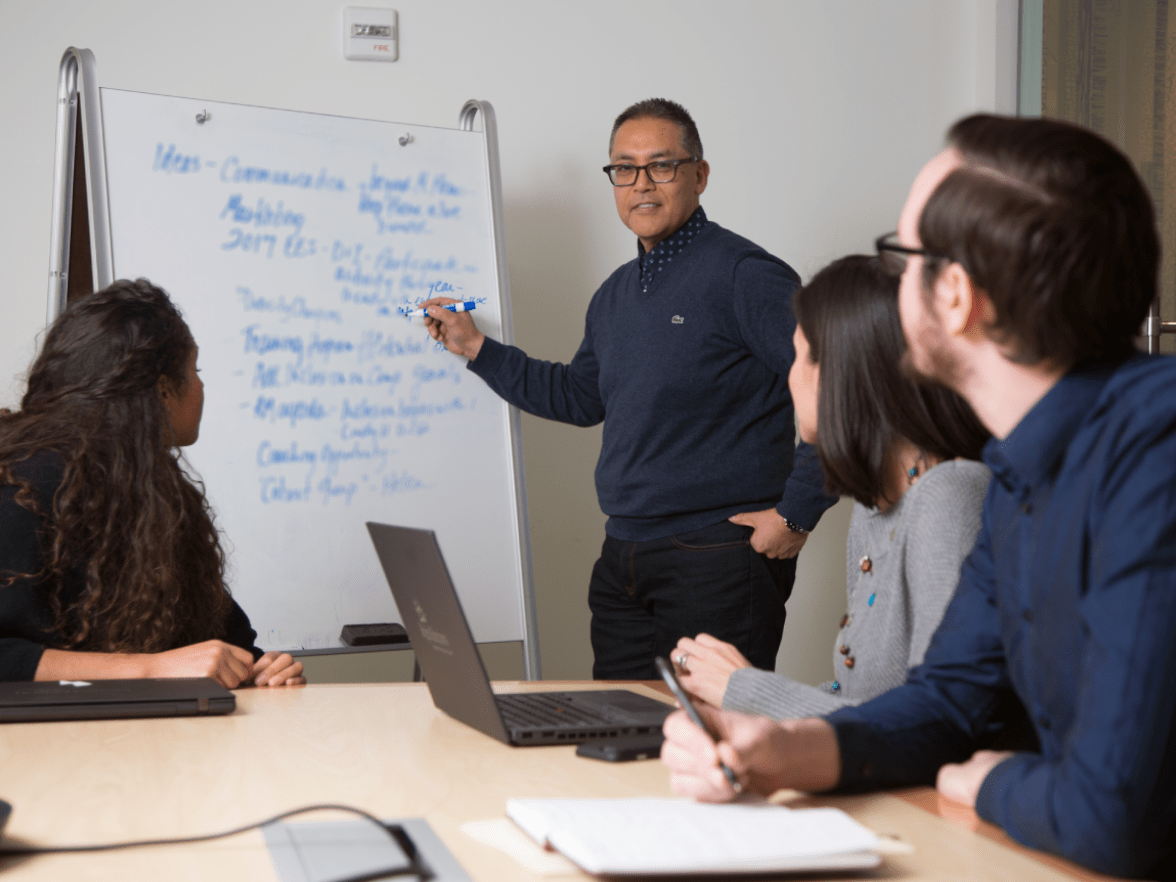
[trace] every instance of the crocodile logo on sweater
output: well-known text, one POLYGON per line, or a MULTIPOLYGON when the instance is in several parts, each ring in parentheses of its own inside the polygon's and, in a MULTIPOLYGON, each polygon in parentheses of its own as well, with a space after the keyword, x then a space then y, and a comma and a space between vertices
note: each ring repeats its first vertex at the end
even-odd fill
POLYGON ((678 315, 674 315, 671 320, 673 324, 680 325, 684 323, 684 317, 678 315))

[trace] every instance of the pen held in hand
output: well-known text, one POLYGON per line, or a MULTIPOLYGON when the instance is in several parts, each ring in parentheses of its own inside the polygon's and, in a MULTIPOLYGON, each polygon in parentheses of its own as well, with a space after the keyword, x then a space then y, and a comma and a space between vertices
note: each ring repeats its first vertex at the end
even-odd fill
MULTIPOLYGON (((661 657, 655 657, 655 663, 663 679, 691 721, 710 736, 712 740, 716 740, 713 732, 707 727, 678 680, 672 665, 665 659, 661 657)), ((741 794, 742 786, 731 768, 720 760, 718 765, 736 794, 741 794)))
MULTIPOLYGON (((464 312, 476 309, 476 301, 465 301, 463 302, 448 304, 434 304, 439 308, 447 310, 451 312, 464 312)), ((408 311, 401 311, 405 317, 426 317, 427 313, 424 308, 408 311)))

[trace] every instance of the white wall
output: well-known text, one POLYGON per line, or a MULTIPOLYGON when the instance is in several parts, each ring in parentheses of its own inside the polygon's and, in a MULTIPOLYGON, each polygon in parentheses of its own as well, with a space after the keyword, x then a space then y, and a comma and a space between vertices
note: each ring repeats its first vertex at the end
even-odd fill
MULTIPOLYGON (((498 114, 516 341, 535 356, 566 361, 579 343, 585 306, 601 279, 636 252, 633 239, 616 218, 603 166, 611 119, 633 100, 662 94, 685 103, 697 120, 713 173, 703 201, 709 216, 786 258, 806 278, 833 257, 870 248, 874 236, 893 228, 908 185, 954 118, 974 110, 1013 110, 1017 0, 761 0, 554 3, 549 0, 405 0, 384 3, 400 11, 401 61, 389 64, 344 61, 338 46, 342 3, 325 0, 203 0, 195 5, 143 0, 0 0, 0 266, 0 406, 13 406, 45 314, 57 72, 62 51, 70 45, 92 49, 105 86, 317 112, 453 127, 466 98, 491 100, 498 114)), ((604 531, 591 479, 600 433, 524 418, 524 445, 545 676, 582 678, 590 672, 585 586, 604 531)), ((847 519, 844 503, 827 517, 803 553, 780 668, 811 683, 828 677, 829 645, 844 604, 844 537, 847 519)), ((166 288, 181 289, 184 279, 157 279, 166 288)))

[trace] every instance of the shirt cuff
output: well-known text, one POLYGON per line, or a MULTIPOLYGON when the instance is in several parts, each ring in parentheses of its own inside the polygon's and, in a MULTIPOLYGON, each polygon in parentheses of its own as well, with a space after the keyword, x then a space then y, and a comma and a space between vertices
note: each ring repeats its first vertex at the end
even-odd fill
POLYGON ((855 720, 838 720, 835 714, 825 719, 834 727, 840 753, 841 769, 837 790, 851 792, 875 790, 885 785, 880 781, 873 755, 878 752, 879 738, 872 728, 855 720))
POLYGON ((976 798, 975 809, 978 815, 985 820, 1004 827, 1006 819, 1001 816, 1000 807, 1005 801, 1005 795, 1010 786, 1016 786, 1017 779, 1016 770, 1016 755, 1003 761, 991 769, 982 782, 976 798))
POLYGON ((940 766, 947 762, 959 762, 961 753, 961 734, 943 721, 932 719, 918 721, 894 719, 879 725, 879 703, 883 705, 881 717, 891 716, 887 711, 903 711, 911 708, 887 708, 899 690, 892 690, 862 705, 848 707, 824 717, 834 727, 841 758, 841 773, 837 790, 850 792, 909 786, 933 786, 940 766))
POLYGON ((817 524, 824 512, 837 502, 837 497, 824 493, 824 476, 815 446, 802 442, 796 446, 792 471, 787 480, 782 498, 776 507, 777 514, 806 531, 811 531, 817 524))
POLYGON ((806 532, 811 532, 816 526, 823 514, 836 503, 837 497, 828 496, 821 491, 814 491, 789 479, 782 499, 775 507, 778 514, 806 532))
POLYGON ((505 359, 507 346, 486 335, 476 358, 467 361, 467 369, 473 372, 478 376, 484 378, 495 374, 505 359))

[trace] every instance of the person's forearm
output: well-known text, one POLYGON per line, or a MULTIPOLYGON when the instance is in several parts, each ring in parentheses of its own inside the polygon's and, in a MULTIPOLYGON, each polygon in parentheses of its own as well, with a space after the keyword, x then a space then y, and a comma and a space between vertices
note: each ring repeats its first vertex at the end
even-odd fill
POLYGON ((784 675, 752 668, 744 668, 732 672, 722 696, 722 708, 736 712, 762 715, 777 720, 795 719, 812 715, 823 716, 845 707, 858 703, 823 689, 794 681, 784 675))
POLYGON ((35 672, 35 681, 91 679, 124 679, 150 677, 148 656, 137 654, 81 652, 45 649, 35 672))
POLYGON ((749 730, 752 737, 749 743, 737 746, 741 737, 735 733, 729 742, 721 742, 718 749, 720 759, 729 764, 745 781, 746 788, 766 796, 782 789, 794 789, 817 792, 833 789, 839 783, 841 766, 839 745, 832 726, 819 717, 787 720, 776 723, 765 733, 749 730))
POLYGON ((789 780, 779 786, 813 792, 824 791, 836 787, 840 779, 841 765, 840 751, 835 731, 829 723, 820 718, 807 718, 782 721, 779 725, 788 737, 787 744, 789 771, 789 780))
POLYGON ((532 415, 580 426, 596 425, 604 419, 604 406, 600 396, 597 369, 594 356, 584 354, 584 346, 570 364, 553 363, 530 358, 520 349, 486 338, 476 360, 470 361, 467 367, 484 381, 493 391, 507 402, 532 415))

